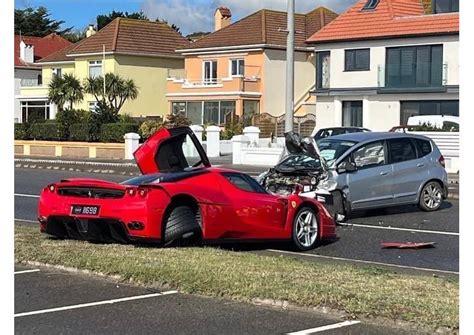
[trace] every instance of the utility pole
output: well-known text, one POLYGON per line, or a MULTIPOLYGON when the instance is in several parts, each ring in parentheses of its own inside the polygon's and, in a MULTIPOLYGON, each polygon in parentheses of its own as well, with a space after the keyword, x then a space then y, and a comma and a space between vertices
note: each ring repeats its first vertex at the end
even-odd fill
POLYGON ((288 33, 287 38, 287 43, 286 84, 286 100, 285 123, 285 133, 293 130, 294 99, 294 53, 295 35, 294 18, 294 14, 295 0, 288 0, 287 23, 287 29, 288 33))

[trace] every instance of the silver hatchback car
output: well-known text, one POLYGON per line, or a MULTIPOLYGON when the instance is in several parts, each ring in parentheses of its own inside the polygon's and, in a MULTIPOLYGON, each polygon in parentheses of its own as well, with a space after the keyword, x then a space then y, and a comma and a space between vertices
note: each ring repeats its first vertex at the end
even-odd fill
POLYGON ((316 191, 318 198, 329 194, 334 206, 334 214, 346 215, 354 210, 369 209, 409 204, 417 204, 423 211, 433 211, 439 209, 448 192, 448 180, 444 165, 444 158, 434 142, 425 136, 399 133, 387 133, 367 132, 365 133, 351 133, 322 139, 317 142, 321 160, 326 166, 327 177, 318 184, 316 191))

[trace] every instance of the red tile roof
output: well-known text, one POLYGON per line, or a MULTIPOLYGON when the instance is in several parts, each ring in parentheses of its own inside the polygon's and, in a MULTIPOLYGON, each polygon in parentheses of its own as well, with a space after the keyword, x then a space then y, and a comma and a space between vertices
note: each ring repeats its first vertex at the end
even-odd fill
MULTIPOLYGON (((180 49, 195 49, 225 47, 229 47, 264 44, 286 48, 287 32, 286 34, 287 22, 287 12, 262 9, 230 25, 212 33, 196 41, 189 46, 180 49)), ((307 38, 337 17, 337 14, 324 7, 319 7, 314 10, 306 14, 295 14, 295 46, 302 48, 309 47, 304 43, 307 38)))
POLYGON ((403 37, 426 35, 459 34, 459 13, 450 13, 425 15, 426 11, 426 1, 422 0, 381 0, 376 8, 372 10, 361 10, 368 0, 360 0, 352 7, 329 24, 311 36, 306 42, 310 43, 331 42, 340 41, 373 39, 403 37))
POLYGON ((175 52, 176 48, 187 46, 190 42, 165 23, 131 19, 125 18, 117 18, 110 23, 94 35, 80 41, 75 44, 70 48, 58 52, 41 60, 40 62, 49 62, 72 61, 74 55, 84 54, 99 53, 103 52, 103 46, 105 46, 105 51, 110 52, 126 54, 160 56, 178 56, 175 52))
POLYGON ((24 62, 20 57, 20 43, 22 39, 25 44, 34 46, 34 61, 36 62, 43 58, 56 52, 57 51, 69 46, 73 44, 72 43, 58 35, 53 33, 43 37, 39 37, 25 36, 15 35, 14 42, 14 63, 15 67, 38 67, 32 64, 24 62))

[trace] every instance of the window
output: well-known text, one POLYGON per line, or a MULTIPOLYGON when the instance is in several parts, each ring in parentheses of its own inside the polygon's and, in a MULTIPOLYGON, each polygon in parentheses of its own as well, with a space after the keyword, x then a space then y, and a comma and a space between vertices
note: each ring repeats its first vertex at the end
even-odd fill
POLYGON ((362 101, 343 101, 343 105, 342 126, 353 127, 363 127, 363 112, 362 101))
POLYGON ((56 77, 62 77, 62 68, 53 68, 52 71, 53 78, 56 77))
POLYGON ((244 125, 251 125, 251 123, 252 117, 259 114, 259 101, 257 100, 244 100, 243 105, 243 117, 244 125))
POLYGON ((194 102, 189 102, 187 103, 186 112, 186 117, 190 120, 192 125, 199 125, 203 124, 202 117, 202 105, 203 105, 202 101, 192 101, 194 102))
POLYGON ((244 191, 250 192, 263 193, 267 193, 260 184, 259 184, 252 178, 246 175, 238 173, 223 173, 223 176, 231 183, 236 187, 244 191))
POLYGON ((364 5, 363 10, 367 10, 374 9, 376 8, 379 2, 379 0, 368 0, 366 4, 364 5))
POLYGON ((432 4, 433 9, 433 13, 438 14, 438 13, 459 12, 459 0, 433 0, 433 6, 432 4))
POLYGON ((330 51, 324 51, 322 52, 316 52, 316 89, 330 89, 330 51))
POLYGON ((42 76, 40 73, 37 77, 37 81, 39 86, 43 85, 42 84, 42 76))
POLYGON ((392 164, 412 160, 417 158, 416 150, 413 143, 410 139, 406 138, 404 139, 394 139, 388 141, 389 147, 390 157, 390 161, 392 164))
POLYGON ((94 78, 98 77, 102 75, 102 61, 89 61, 89 76, 90 78, 94 78))
POLYGON ((245 64, 244 59, 238 59, 234 60, 231 60, 231 75, 234 76, 244 76, 244 74, 245 64))
POLYGON ((96 101, 92 101, 88 103, 89 107, 89 111, 93 113, 95 113, 97 109, 98 105, 98 102, 96 101))
POLYGON ((185 115, 190 120, 192 125, 213 124, 222 125, 230 122, 236 118, 236 101, 189 101, 187 102, 173 102, 171 106, 172 110, 172 113, 185 115))
POLYGON ((406 125, 409 117, 413 116, 424 115, 446 115, 459 116, 459 100, 442 100, 436 101, 401 101, 400 110, 400 125, 406 125))
POLYGON ((203 75, 204 73, 203 80, 205 85, 209 85, 216 84, 217 82, 217 61, 204 61, 204 68, 203 75))
POLYGON ((441 86, 443 77, 443 45, 429 45, 427 46, 393 48, 386 48, 386 87, 420 87, 441 86))
POLYGON ((431 153, 432 151, 432 147, 430 142, 425 140, 417 139, 415 139, 416 145, 417 143, 419 153, 418 157, 423 157, 431 153))
POLYGON ((385 163, 385 154, 384 145, 382 141, 377 141, 379 142, 374 142, 366 145, 354 151, 353 156, 353 160, 356 165, 358 169, 363 169, 386 164, 385 163))
POLYGON ((50 106, 48 101, 21 101, 22 119, 22 123, 35 122, 39 122, 47 120, 50 118, 50 106))
POLYGON ((370 71, 370 49, 357 49, 355 50, 345 50, 345 71, 370 71))
POLYGON ((219 124, 219 102, 212 101, 212 102, 205 101, 204 103, 204 107, 203 122, 205 124, 211 123, 212 124, 219 124))

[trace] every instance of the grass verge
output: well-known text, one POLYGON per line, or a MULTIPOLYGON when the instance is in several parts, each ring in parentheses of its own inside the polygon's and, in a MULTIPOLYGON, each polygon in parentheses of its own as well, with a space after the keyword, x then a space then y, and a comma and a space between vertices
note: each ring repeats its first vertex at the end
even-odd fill
POLYGON ((458 303, 459 289, 457 281, 428 277, 404 275, 370 267, 359 267, 347 265, 310 263, 286 257, 261 256, 250 253, 239 253, 213 248, 147 248, 128 245, 104 245, 70 240, 62 241, 50 239, 40 234, 35 227, 15 226, 15 261, 21 263, 32 261, 81 269, 108 275, 119 276, 121 280, 151 287, 167 287, 177 289, 181 292, 234 299, 240 301, 250 301, 254 299, 270 299, 288 302, 300 307, 327 307, 344 311, 354 316, 365 317, 380 317, 411 322, 430 328, 446 327, 457 330, 459 323, 458 303))

